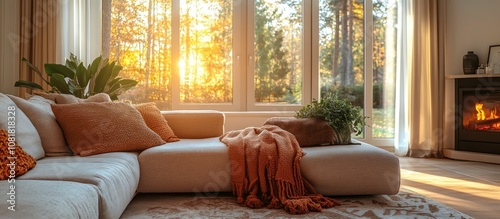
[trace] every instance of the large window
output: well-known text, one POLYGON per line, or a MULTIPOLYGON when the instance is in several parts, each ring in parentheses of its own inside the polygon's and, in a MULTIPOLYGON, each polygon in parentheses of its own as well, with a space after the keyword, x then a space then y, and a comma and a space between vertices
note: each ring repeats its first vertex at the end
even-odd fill
POLYGON ((319 68, 321 95, 329 89, 335 89, 346 96, 353 104, 363 107, 365 114, 372 120, 371 132, 364 132, 367 138, 394 138, 394 120, 396 65, 396 48, 397 0, 374 0, 370 5, 362 0, 319 0, 319 68))
POLYGON ((304 61, 303 40, 303 11, 304 9, 302 1, 280 1, 256 0, 254 5, 253 30, 253 42, 254 48, 253 52, 255 59, 252 72, 254 72, 254 83, 255 104, 259 105, 272 103, 275 104, 301 104, 304 95, 302 90, 303 78, 304 61))
POLYGON ((252 1, 236 0, 113 0, 111 14, 110 58, 118 61, 123 67, 122 76, 139 80, 139 85, 120 98, 136 102, 154 101, 161 109, 214 109, 232 111, 295 111, 313 99, 319 99, 327 89, 337 89, 355 104, 362 107, 366 116, 370 117, 371 127, 366 129, 363 137, 371 139, 394 138, 394 100, 397 18, 397 0, 256 0, 252 1))

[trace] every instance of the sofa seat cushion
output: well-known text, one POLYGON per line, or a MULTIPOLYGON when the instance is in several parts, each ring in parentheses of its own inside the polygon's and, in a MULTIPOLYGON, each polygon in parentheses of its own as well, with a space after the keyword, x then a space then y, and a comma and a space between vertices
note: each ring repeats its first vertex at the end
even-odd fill
POLYGON ((39 160, 36 167, 24 175, 18 178, 24 180, 49 180, 78 182, 92 185, 96 188, 99 195, 99 200, 100 218, 118 218, 135 195, 139 179, 139 166, 137 158, 137 153, 129 152, 114 152, 84 157, 76 156, 54 157, 49 157, 39 160))
MULTIPOLYGON (((91 185, 82 183, 62 181, 28 180, 16 180, 15 184, 15 211, 7 209, 12 205, 4 199, 0 204, 0 218, 78 218, 87 219, 99 218, 99 200, 97 190, 91 185)), ((0 181, 0 190, 1 194, 13 193, 10 189, 11 184, 6 181, 0 181)), ((8 201, 9 197, 5 196, 8 201)))
MULTIPOLYGON (((218 138, 208 138, 206 139, 183 139, 179 142, 175 142, 145 150, 139 156, 141 175, 138 192, 193 192, 203 194, 217 192, 231 192, 230 167, 228 149, 218 138)), ((346 195, 396 194, 399 190, 400 177, 398 157, 384 150, 368 144, 360 143, 361 144, 309 147, 303 149, 306 154, 302 157, 301 164, 302 176, 306 178, 320 194, 333 196, 346 195)))
POLYGON ((138 192, 208 192, 231 191, 229 171, 230 170, 229 161, 228 150, 225 144, 219 141, 218 136, 213 138, 195 139, 181 139, 180 141, 166 144, 161 146, 150 148, 142 152, 139 156, 140 170, 141 174, 138 192))
MULTIPOLYGON (((216 138, 209 138, 205 139, 182 139, 178 142, 171 143, 145 150, 138 156, 141 170, 141 178, 139 182, 138 192, 194 192, 199 194, 231 191, 231 183, 229 158, 227 146, 216 138)), ((320 194, 336 196, 341 195, 359 195, 396 194, 399 190, 400 177, 399 160, 396 156, 384 150, 365 143, 357 142, 360 144, 310 147, 302 148, 306 154, 302 157, 300 165, 302 174, 320 194)))
POLYGON ((301 161, 301 170, 302 174, 312 185, 319 193, 326 195, 358 195, 397 194, 400 187, 400 171, 399 160, 396 156, 389 152, 374 146, 354 140, 352 141, 359 144, 346 145, 324 146, 302 148, 306 154, 301 161))

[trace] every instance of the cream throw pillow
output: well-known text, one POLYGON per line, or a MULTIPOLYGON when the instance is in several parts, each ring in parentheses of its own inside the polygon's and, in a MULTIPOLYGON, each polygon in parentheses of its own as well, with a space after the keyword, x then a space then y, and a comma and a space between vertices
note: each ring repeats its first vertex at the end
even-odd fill
POLYGON ((26 114, 37 130, 40 137, 43 148, 47 157, 56 156, 67 156, 72 154, 65 141, 63 133, 56 120, 51 108, 51 104, 54 102, 37 95, 33 96, 27 100, 14 96, 8 95, 13 102, 26 114))
POLYGON ((9 130, 9 121, 15 120, 15 137, 18 144, 22 146, 22 149, 37 160, 43 158, 45 155, 38 132, 30 120, 23 112, 9 97, 5 95, 0 93, 0 129, 9 130))
POLYGON ((108 152, 129 151, 139 151, 165 143, 158 134, 153 131, 147 126, 140 113, 131 104, 123 103, 106 102, 104 103, 89 103, 61 104, 51 105, 54 114, 62 129, 67 142, 74 153, 82 156, 86 156, 108 152))
POLYGON ((112 101, 108 94, 104 93, 100 93, 89 97, 86 99, 81 99, 69 94, 49 93, 39 92, 35 92, 35 95, 41 96, 49 100, 53 101, 57 104, 69 104, 73 103, 90 102, 110 102, 112 101))

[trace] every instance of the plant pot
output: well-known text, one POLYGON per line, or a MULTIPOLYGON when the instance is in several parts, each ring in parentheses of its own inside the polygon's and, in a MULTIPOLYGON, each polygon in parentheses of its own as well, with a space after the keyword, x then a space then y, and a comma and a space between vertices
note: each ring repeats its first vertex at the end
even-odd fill
POLYGON ((340 145, 351 144, 351 137, 352 131, 351 127, 347 126, 347 127, 340 129, 334 129, 333 132, 333 142, 331 142, 335 145, 340 145))

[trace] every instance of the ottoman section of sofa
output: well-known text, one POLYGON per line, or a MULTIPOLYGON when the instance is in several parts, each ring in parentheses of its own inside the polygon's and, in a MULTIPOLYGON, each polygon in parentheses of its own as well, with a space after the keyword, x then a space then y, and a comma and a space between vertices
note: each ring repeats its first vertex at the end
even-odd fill
POLYGON ((390 152, 362 142, 354 141, 359 144, 310 147, 303 148, 305 154, 301 161, 301 170, 302 174, 312 185, 316 189, 318 193, 331 196, 352 195, 367 195, 390 194, 397 194, 400 187, 400 172, 399 159, 390 152))
POLYGON ((66 181, 82 183, 92 185, 99 195, 99 218, 119 218, 123 212, 135 195, 139 179, 139 171, 138 154, 134 152, 113 152, 83 157, 77 156, 47 157, 37 161, 36 167, 24 175, 19 177, 20 180, 43 180, 66 181))
POLYGON ((141 174, 138 188, 138 192, 164 193, 165 192, 186 192, 203 193, 226 192, 231 191, 230 178, 230 164, 228 150, 225 144, 219 141, 218 137, 195 139, 182 139, 178 141, 147 149, 139 154, 140 172, 141 174))
POLYGON ((93 185, 82 183, 63 181, 27 180, 17 180, 12 184, 7 181, 0 181, 0 192, 3 194, 14 193, 13 199, 15 200, 14 206, 15 212, 8 208, 13 205, 5 200, 0 203, 0 218, 72 218, 93 219, 99 217, 99 199, 98 194, 93 185), (15 185, 14 192, 9 189, 11 185, 15 185))

